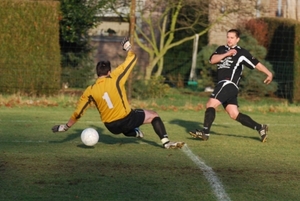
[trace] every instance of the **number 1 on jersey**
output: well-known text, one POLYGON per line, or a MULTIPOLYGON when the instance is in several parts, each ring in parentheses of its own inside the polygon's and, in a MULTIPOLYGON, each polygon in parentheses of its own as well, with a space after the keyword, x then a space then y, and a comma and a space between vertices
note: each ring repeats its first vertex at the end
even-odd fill
POLYGON ((113 105, 109 96, 107 92, 106 91, 102 97, 106 102, 109 109, 112 109, 113 107, 113 105))

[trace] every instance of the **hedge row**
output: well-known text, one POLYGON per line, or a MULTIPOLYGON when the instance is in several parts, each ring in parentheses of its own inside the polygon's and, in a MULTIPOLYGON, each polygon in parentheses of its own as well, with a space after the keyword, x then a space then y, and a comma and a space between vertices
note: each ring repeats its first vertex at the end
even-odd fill
POLYGON ((0 92, 5 93, 22 93, 32 95, 48 95, 57 91, 60 87, 61 62, 59 40, 59 25, 58 21, 59 15, 59 1, 39 1, 5 0, 0 0, 0 28, 1 26, 0 39, 1 43, 0 50, 1 54, 0 61, 0 92))

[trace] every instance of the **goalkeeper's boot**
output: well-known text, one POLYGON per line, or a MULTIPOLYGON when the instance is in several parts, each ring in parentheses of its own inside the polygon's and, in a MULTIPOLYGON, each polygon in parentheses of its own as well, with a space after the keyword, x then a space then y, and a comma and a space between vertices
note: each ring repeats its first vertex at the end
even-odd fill
POLYGON ((267 136, 268 126, 263 124, 261 129, 258 131, 261 138, 261 142, 265 142, 267 140, 267 136))
POLYGON ((183 142, 172 142, 170 141, 166 143, 162 146, 166 149, 171 149, 182 148, 183 147, 185 143, 183 142))
POLYGON ((143 138, 144 136, 143 132, 138 128, 135 128, 136 136, 138 138, 143 138))
POLYGON ((203 141, 207 141, 209 139, 209 135, 211 134, 205 134, 204 132, 197 129, 195 130, 197 131, 190 131, 189 134, 194 138, 199 138, 203 140, 203 141))

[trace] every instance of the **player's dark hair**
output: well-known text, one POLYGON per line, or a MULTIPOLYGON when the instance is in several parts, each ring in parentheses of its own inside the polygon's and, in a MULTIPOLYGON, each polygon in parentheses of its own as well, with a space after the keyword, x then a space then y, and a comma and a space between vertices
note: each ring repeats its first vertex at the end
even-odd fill
POLYGON ((110 70, 111 72, 111 66, 110 61, 99 61, 97 64, 96 68, 96 72, 98 76, 99 77, 105 75, 107 75, 110 70))
POLYGON ((237 38, 241 37, 240 36, 240 31, 237 29, 231 29, 226 33, 232 32, 236 34, 237 38))

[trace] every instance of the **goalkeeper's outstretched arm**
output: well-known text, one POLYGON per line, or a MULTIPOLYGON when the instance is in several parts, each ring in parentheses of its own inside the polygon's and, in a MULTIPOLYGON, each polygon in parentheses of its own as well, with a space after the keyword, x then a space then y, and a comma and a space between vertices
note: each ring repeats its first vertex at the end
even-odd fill
POLYGON ((56 125, 52 127, 52 131, 55 132, 64 132, 66 131, 73 126, 76 122, 77 121, 72 118, 70 118, 68 122, 66 124, 56 125))

